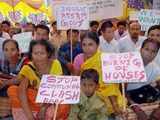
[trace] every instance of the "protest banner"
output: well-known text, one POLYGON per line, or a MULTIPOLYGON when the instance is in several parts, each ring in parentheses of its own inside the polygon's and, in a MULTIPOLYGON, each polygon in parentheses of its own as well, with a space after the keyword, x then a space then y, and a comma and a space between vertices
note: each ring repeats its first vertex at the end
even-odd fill
POLYGON ((89 11, 87 6, 85 5, 61 5, 57 7, 56 15, 57 21, 57 28, 61 30, 76 29, 82 30, 86 30, 89 29, 89 11))
POLYGON ((72 60, 73 56, 72 39, 72 29, 83 30, 88 30, 89 28, 89 10, 87 6, 85 5, 75 5, 71 4, 73 5, 61 5, 57 6, 56 12, 57 24, 57 29, 60 30, 66 30, 71 29, 71 34, 69 39, 70 41, 71 46, 70 49, 71 57, 70 55, 71 62, 70 60, 71 64, 73 62, 72 60))
POLYGON ((76 76, 59 76, 47 75, 43 75, 42 78, 38 92, 36 100, 37 103, 41 103, 62 104, 75 104, 79 102, 80 92, 80 77, 76 76))
POLYGON ((141 56, 139 52, 130 52, 126 53, 120 53, 118 54, 112 53, 113 54, 103 53, 101 57, 102 63, 102 65, 103 79, 105 83, 124 83, 133 82, 131 83, 140 82, 146 82, 146 76, 145 72, 144 67, 141 56))
POLYGON ((145 82, 147 81, 145 72, 144 67, 141 56, 139 52, 130 52, 126 53, 117 53, 119 54, 113 53, 109 54, 107 53, 103 53, 101 57, 102 63, 102 73, 103 81, 106 83, 122 83, 122 87, 123 103, 123 110, 126 111, 125 91, 125 84, 123 83, 127 83, 129 82, 133 83, 138 82, 145 82))
POLYGON ((28 52, 29 48, 30 41, 32 40, 32 32, 22 32, 24 33, 17 34, 13 36, 13 39, 17 41, 19 45, 21 53, 22 52, 23 53, 28 52))
POLYGON ((128 0, 128 7, 130 8, 139 9, 137 10, 144 9, 152 9, 153 3, 152 2, 154 1, 150 0, 128 0))
POLYGON ((56 6, 62 4, 73 4, 84 5, 88 6, 89 10, 89 19, 92 20, 99 20, 106 19, 110 18, 119 17, 123 15, 123 0, 53 0, 51 4, 52 4, 53 17, 54 15, 55 17, 54 12, 56 10, 56 6))
POLYGON ((153 9, 155 9, 160 10, 160 0, 153 0, 153 9))
POLYGON ((158 10, 151 10, 147 9, 143 9, 139 12, 138 13, 138 20, 141 25, 141 30, 143 31, 147 31, 149 27, 158 24, 156 25, 160 24, 160 11, 158 10))

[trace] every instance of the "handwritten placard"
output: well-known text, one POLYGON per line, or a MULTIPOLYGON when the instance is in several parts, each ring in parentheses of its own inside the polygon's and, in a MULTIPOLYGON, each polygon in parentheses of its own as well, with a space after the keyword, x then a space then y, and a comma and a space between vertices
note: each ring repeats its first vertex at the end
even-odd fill
POLYGON ((89 29, 89 11, 87 6, 75 5, 61 5, 57 7, 56 17, 57 19, 57 28, 61 30, 74 29, 86 30, 89 29))
POLYGON ((160 0, 153 0, 153 9, 155 9, 160 10, 160 0))
POLYGON ((69 104, 75 104, 79 102, 80 92, 80 77, 76 76, 59 76, 47 75, 43 75, 38 92, 36 100, 37 103, 48 103, 69 104))
POLYGON ((24 53, 24 52, 28 52, 29 48, 30 41, 32 40, 32 32, 22 32, 24 33, 17 34, 13 36, 13 39, 17 41, 19 45, 20 49, 20 51, 24 53))
POLYGON ((153 4, 152 4, 154 0, 128 0, 128 7, 138 9, 138 10, 143 9, 152 9, 153 4))
MULTIPOLYGON (((89 19, 92 20, 100 20, 110 18, 119 17, 123 15, 123 0, 52 0, 52 7, 53 15, 56 8, 55 6, 62 4, 74 4, 83 5, 87 5, 87 6, 89 9, 89 19)), ((53 16, 55 16, 54 14, 53 16)))
POLYGON ((146 80, 146 76, 145 72, 144 67, 141 56, 139 52, 131 52, 127 53, 118 53, 120 54, 111 53, 113 54, 103 53, 101 57, 102 63, 102 65, 103 79, 105 83, 120 83, 137 82, 145 82, 146 80))
POLYGON ((158 24, 156 25, 160 24, 160 10, 156 10, 142 9, 138 14, 138 20, 141 25, 141 30, 143 31, 147 31, 150 26, 154 25, 158 24))

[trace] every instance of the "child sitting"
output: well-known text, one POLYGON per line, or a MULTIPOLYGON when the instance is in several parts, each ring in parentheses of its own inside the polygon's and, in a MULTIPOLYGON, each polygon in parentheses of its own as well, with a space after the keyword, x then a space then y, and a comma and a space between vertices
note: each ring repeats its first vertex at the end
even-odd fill
POLYGON ((86 69, 88 70, 84 70, 81 75, 81 91, 80 102, 77 104, 71 106, 71 109, 70 114, 68 120, 106 120, 107 118, 107 110, 104 101, 102 101, 100 97, 97 95, 96 91, 98 88, 99 84, 99 76, 96 70, 92 69, 86 69))

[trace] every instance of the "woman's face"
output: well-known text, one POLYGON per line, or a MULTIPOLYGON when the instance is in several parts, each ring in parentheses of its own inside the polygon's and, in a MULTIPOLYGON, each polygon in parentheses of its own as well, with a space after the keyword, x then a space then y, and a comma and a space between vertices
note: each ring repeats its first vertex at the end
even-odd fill
POLYGON ((18 55, 19 57, 19 52, 17 48, 16 49, 16 44, 13 42, 10 41, 8 42, 4 45, 4 47, 3 51, 6 58, 6 59, 10 61, 10 60, 17 59, 18 55))
POLYGON ((42 45, 38 44, 34 46, 33 45, 32 52, 32 60, 36 62, 43 62, 48 60, 49 59, 48 56, 48 52, 46 51, 46 47, 42 45))
POLYGON ((82 48, 84 53, 87 57, 91 57, 96 53, 98 46, 95 41, 89 38, 84 38, 84 40, 82 42, 82 48))

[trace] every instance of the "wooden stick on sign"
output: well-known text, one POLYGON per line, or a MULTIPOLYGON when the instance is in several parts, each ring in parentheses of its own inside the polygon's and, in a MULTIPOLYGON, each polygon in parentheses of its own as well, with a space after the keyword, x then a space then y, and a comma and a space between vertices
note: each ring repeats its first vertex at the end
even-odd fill
POLYGON ((58 107, 59 104, 57 102, 55 108, 54 113, 53 120, 56 120, 57 115, 58 107))
POLYGON ((72 37, 73 32, 71 28, 71 30, 70 33, 71 31, 70 36, 70 50, 71 56, 70 57, 71 61, 71 65, 73 63, 72 59, 73 55, 73 49, 72 42, 73 44, 72 37))
POLYGON ((126 100, 125 95, 125 83, 122 83, 122 89, 123 101, 123 111, 126 111, 126 101, 125 98, 126 100))

